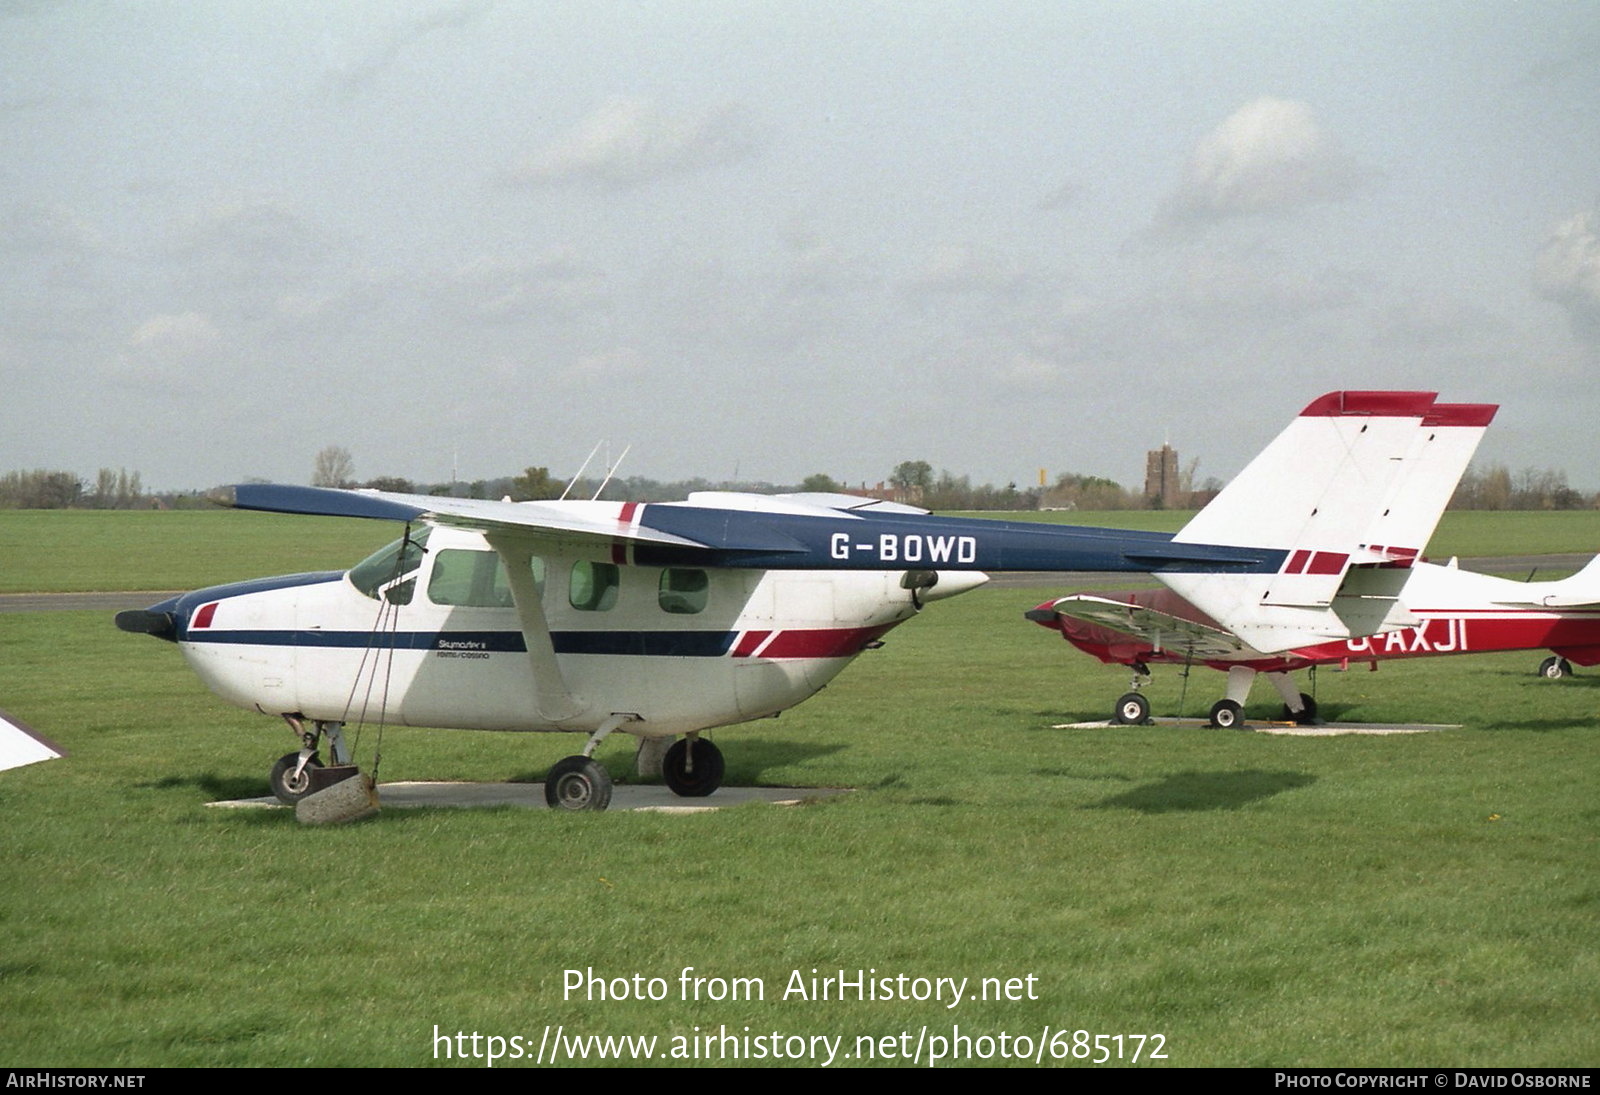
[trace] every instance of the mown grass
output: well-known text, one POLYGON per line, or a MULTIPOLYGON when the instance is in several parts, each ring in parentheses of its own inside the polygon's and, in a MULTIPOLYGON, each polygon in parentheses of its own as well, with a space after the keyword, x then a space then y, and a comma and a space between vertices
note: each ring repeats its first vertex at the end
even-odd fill
POLYGON ((399 535, 399 526, 388 523, 218 510, 165 511, 0 510, 0 593, 147 590, 184 590, 260 576, 346 568, 399 535))
MULTIPOLYGON (((1079 656, 1019 614, 1059 590, 986 589, 932 606, 811 701, 775 720, 717 732, 732 783, 857 787, 849 796, 804 808, 745 807, 699 816, 392 809, 355 827, 305 829, 287 813, 210 810, 208 800, 264 792, 266 766, 291 743, 278 722, 229 708, 203 691, 170 645, 116 632, 99 614, 61 613, 0 617, 0 704, 72 749, 70 758, 0 774, 7 838, 0 855, 0 1036, 12 1065, 408 1065, 433 1063, 433 1028, 538 1039, 547 1023, 572 1033, 688 1035, 693 1029, 855 1035, 1067 1031, 1164 1033, 1171 1065, 1593 1065, 1600 1056, 1594 1001, 1600 885, 1596 675, 1551 682, 1533 677, 1534 654, 1437 659, 1319 678, 1322 708, 1344 718, 1461 721, 1464 729, 1400 737, 1294 738, 1194 729, 1061 730, 1054 724, 1103 716, 1126 674, 1079 656), (1038 978, 1038 1000, 939 1004, 779 1000, 792 970, 1038 978), (662 976, 673 988, 665 1003, 564 999, 563 970, 591 968, 605 976, 662 976), (762 978, 763 1002, 681 1002, 676 977, 685 965, 706 976, 762 978)), ((579 738, 388 730, 382 778, 534 779, 579 738)), ((1182 679, 1161 670, 1150 690, 1159 712, 1176 707, 1182 679)), ((1196 672, 1187 703, 1221 694, 1221 675, 1196 672)), ((609 742, 601 757, 619 778, 629 773, 628 743, 609 742)))

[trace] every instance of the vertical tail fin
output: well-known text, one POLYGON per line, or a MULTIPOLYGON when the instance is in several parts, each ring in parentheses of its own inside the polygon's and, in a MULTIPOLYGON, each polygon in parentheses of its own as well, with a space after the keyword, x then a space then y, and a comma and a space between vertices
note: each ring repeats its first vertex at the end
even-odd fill
POLYGON ((1174 537, 1179 541, 1258 546, 1286 551, 1284 565, 1273 574, 1159 574, 1163 582, 1259 650, 1271 653, 1314 642, 1365 634, 1403 624, 1397 598, 1409 567, 1424 547, 1496 408, 1485 405, 1436 403, 1432 392, 1335 392, 1314 401, 1225 490, 1174 537))

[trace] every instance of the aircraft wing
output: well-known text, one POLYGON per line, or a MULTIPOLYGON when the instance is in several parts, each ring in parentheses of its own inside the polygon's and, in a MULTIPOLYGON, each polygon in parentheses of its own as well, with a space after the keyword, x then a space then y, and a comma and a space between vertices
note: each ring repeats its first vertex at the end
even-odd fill
POLYGON ((681 503, 625 503, 592 501, 516 502, 265 484, 245 484, 220 489, 212 499, 230 507, 275 512, 424 522, 478 530, 501 540, 583 542, 606 549, 615 561, 654 566, 720 566, 763 569, 950 570, 1000 571, 1073 570, 1144 572, 1159 569, 1278 571, 1286 553, 1238 546, 1174 542, 1170 534, 1025 522, 935 516, 915 508, 829 495, 768 496, 714 492, 697 493, 681 503))
POLYGON ((1153 649, 1186 652, 1198 659, 1229 656, 1245 649, 1245 645, 1237 636, 1213 623, 1164 611, 1150 606, 1093 594, 1075 594, 1056 600, 1048 609, 1063 618, 1063 629, 1072 627, 1065 620, 1079 621, 1148 642, 1153 649))
MULTIPOLYGON (((271 484, 244 484, 222 488, 211 499, 230 508, 298 514, 426 522, 539 539, 592 540, 610 544, 619 539, 645 542, 674 547, 703 548, 706 543, 668 532, 643 527, 629 519, 628 506, 619 511, 615 504, 568 502, 553 504, 503 501, 271 484)), ((766 550, 798 550, 798 545, 768 542, 754 546, 766 550)))

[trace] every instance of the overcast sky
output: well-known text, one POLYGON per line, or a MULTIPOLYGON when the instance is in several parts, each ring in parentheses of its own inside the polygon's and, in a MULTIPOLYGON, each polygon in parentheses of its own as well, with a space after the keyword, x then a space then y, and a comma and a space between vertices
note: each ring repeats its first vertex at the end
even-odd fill
POLYGON ((1577 488, 1600 488, 1600 4, 1576 2, 1340 3, 526 2, 149 2, 0 0, 0 468, 138 469, 150 488, 202 487, 254 477, 305 483, 323 445, 348 447, 359 475, 475 479, 540 465, 571 473, 598 440, 633 446, 624 473, 794 482, 813 472, 875 483, 908 458, 996 484, 1077 470, 1139 484, 1145 450, 1169 440, 1207 476, 1229 477, 1306 402, 1332 388, 1418 388, 1504 407, 1479 456, 1520 467, 1561 467, 1577 488))

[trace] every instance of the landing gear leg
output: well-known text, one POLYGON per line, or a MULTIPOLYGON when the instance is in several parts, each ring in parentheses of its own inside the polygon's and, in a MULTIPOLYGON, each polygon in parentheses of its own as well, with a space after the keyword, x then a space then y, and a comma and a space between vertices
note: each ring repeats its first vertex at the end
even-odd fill
POLYGON ((1314 725, 1317 720, 1317 703, 1308 693, 1300 692, 1289 673, 1268 673, 1267 677, 1284 700, 1284 707, 1280 715, 1280 721, 1292 722, 1298 725, 1314 725))
POLYGON ((1140 689, 1151 680, 1148 668, 1143 662, 1134 662, 1131 666, 1133 673, 1129 691, 1125 693, 1118 699, 1113 714, 1113 722, 1122 725, 1147 725, 1151 723, 1149 702, 1142 694, 1140 689))

